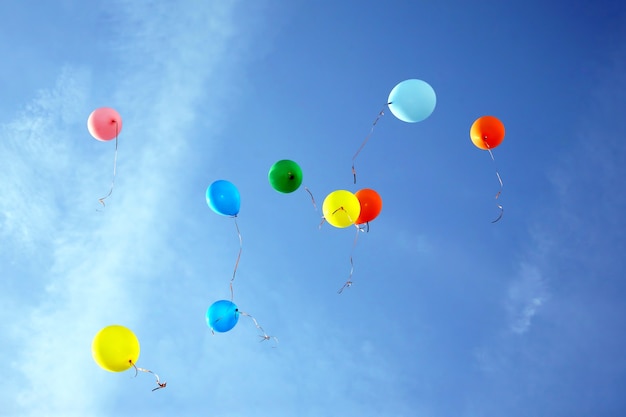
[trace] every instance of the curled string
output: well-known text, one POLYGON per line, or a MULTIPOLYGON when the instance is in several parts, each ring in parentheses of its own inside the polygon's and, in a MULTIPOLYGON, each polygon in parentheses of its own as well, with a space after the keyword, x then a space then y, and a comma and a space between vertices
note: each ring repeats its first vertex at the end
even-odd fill
MULTIPOLYGON (((366 144, 369 140, 373 133, 375 127, 379 120, 384 114, 384 109, 385 107, 382 108, 378 114, 372 125, 369 133, 364 140, 354 155, 352 159, 352 171, 354 180, 354 184, 356 184, 356 178, 355 161, 357 157, 366 144)), ((387 103, 387 105, 391 104, 392 103, 387 103)))
POLYGON ((159 376, 155 373, 147 369, 141 368, 136 366, 132 361, 133 360, 129 360, 129 363, 134 367, 135 371, 135 377, 137 377, 139 371, 147 373, 149 373, 155 376, 156 380, 157 387, 151 390, 155 391, 162 388, 166 388, 167 381, 161 382, 159 376))
POLYGON ((103 205, 101 206, 105 207, 105 203, 104 200, 109 197, 112 193, 113 191, 116 174, 116 170, 118 150, 118 130, 119 126, 117 120, 114 120, 116 126, 115 147, 114 157, 113 172, 113 177, 111 183, 110 189, 107 195, 103 197, 98 199, 98 201, 103 205))
POLYGON ((250 318, 253 322, 255 326, 262 334, 259 334, 260 339, 261 338, 260 342, 267 341, 271 340, 272 339, 277 343, 279 342, 278 341, 277 337, 268 335, 264 330, 262 326, 260 326, 258 322, 253 316, 248 313, 241 311, 237 309, 238 313, 242 315, 250 318))
POLYGON ((316 211, 317 211, 317 206, 313 195, 311 191, 306 187, 304 187, 305 191, 310 195, 313 206, 316 211))
POLYGON ((344 285, 337 291, 339 295, 340 294, 342 293, 344 289, 351 287, 353 283, 351 279, 354 271, 353 253, 356 246, 359 234, 359 233, 365 231, 358 225, 357 224, 356 229, 357 229, 352 248, 350 256, 350 264, 351 266, 349 276, 344 285))
MULTIPOLYGON (((339 211, 343 211, 347 214, 346 215, 351 222, 353 222, 351 217, 350 217, 348 213, 342 205, 330 214, 333 215, 339 211)), ((318 227, 318 229, 321 229, 322 226, 326 221, 325 217, 322 217, 322 219, 318 227)))
POLYGON ((240 246, 239 251, 233 272, 232 278, 231 278, 230 282, 231 302, 233 301, 234 297, 233 282, 234 282, 238 266, 242 252, 242 237, 237 223, 236 216, 233 216, 234 221, 238 236, 239 240, 239 244, 240 246))
MULTIPOLYGON (((501 194, 503 187, 503 182, 497 168, 495 161, 495 159, 491 150, 487 144, 488 151, 494 164, 495 167, 496 165, 496 175, 500 185, 500 190, 496 193, 495 198, 497 200, 501 194)), ((494 223, 498 221, 502 218, 503 214, 503 206, 500 204, 496 204, 498 208, 500 211, 499 215, 496 219, 491 222, 494 223)))

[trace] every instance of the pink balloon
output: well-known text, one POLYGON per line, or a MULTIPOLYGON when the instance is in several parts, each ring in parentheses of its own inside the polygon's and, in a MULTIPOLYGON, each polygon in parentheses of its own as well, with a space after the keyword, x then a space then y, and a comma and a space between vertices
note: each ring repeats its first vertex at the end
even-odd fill
POLYGON ((106 107, 102 107, 93 111, 88 118, 88 129, 91 135, 96 139, 102 141, 108 141, 114 139, 121 132, 122 126, 122 121, 121 117, 117 111, 111 108, 106 107))

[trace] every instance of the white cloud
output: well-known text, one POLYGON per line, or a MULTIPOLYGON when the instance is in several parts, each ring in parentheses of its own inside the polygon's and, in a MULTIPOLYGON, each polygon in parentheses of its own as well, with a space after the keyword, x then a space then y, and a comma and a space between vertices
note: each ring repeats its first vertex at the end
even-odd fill
POLYGON ((523 334, 529 330, 533 317, 537 314, 543 305, 549 298, 546 284, 541 271, 536 266, 525 263, 521 264, 518 278, 509 285, 507 297, 507 308, 510 318, 510 328, 514 333, 523 334))
MULTIPOLYGON (((10 380, 3 383, 0 399, 6 412, 22 415, 96 415, 106 409, 106 391, 114 390, 116 379, 98 369, 90 358, 91 338, 102 326, 113 323, 132 326, 151 313, 151 280, 174 258, 167 237, 168 220, 180 215, 180 203, 170 197, 184 186, 185 177, 171 175, 193 155, 188 143, 194 121, 200 117, 196 102, 207 95, 209 81, 214 98, 224 95, 224 87, 212 78, 223 59, 234 29, 232 3, 218 2, 188 9, 156 2, 148 14, 133 2, 116 5, 122 47, 111 50, 111 59, 120 61, 118 85, 102 87, 98 68, 87 69, 65 68, 54 88, 44 90, 17 119, 2 128, 2 198, 0 202, 1 237, 14 250, 4 256, 7 262, 25 255, 32 259, 24 277, 16 267, 14 276, 4 278, 0 302, 15 309, 2 309, 3 333, 9 334, 2 355, 10 358, 10 380), (86 118, 91 110, 103 104, 118 108, 124 121, 120 142, 116 186, 102 213, 96 200, 108 192, 113 158, 112 143, 101 144, 88 137, 86 118), (96 90, 97 101, 89 92, 96 90)), ((211 123, 212 108, 204 108, 202 117, 211 123)))
POLYGON ((529 249, 525 250, 516 275, 507 286, 503 295, 507 327, 505 332, 497 331, 485 344, 474 351, 477 365, 492 384, 472 394, 472 400, 481 411, 494 395, 499 398, 498 408, 510 410, 523 403, 527 409, 547 410, 552 408, 566 415, 569 409, 614 410, 623 405, 619 381, 623 378, 624 368, 620 363, 624 343, 619 334, 624 327, 623 311, 624 231, 626 201, 620 187, 626 174, 623 161, 625 156, 623 107, 625 103, 624 47, 616 52, 614 64, 604 69, 601 82, 594 86, 594 93, 567 143, 555 158, 555 163, 547 173, 555 199, 544 202, 537 210, 538 215, 530 232, 529 249), (590 386, 594 386, 582 399, 564 404, 553 402, 554 397, 564 398, 577 396, 590 386), (551 392, 551 397, 543 397, 543 392, 551 392))
POLYGON ((43 232, 52 228, 59 213, 59 205, 72 194, 64 192, 73 179, 72 171, 67 169, 71 162, 69 156, 72 144, 68 121, 81 117, 80 109, 86 98, 86 90, 89 73, 83 70, 65 68, 62 72, 56 86, 49 90, 41 91, 38 97, 22 111, 15 121, 1 127, 4 147, 1 155, 3 168, 0 172, 0 180, 3 185, 3 197, 0 201, 1 225, 0 232, 3 238, 11 237, 13 244, 29 247, 41 240, 43 232))

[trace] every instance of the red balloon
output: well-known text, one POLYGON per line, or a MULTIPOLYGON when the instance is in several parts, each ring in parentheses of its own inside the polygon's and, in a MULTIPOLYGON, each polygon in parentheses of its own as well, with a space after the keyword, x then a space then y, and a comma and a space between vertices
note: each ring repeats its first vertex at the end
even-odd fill
POLYGON ((122 121, 121 117, 117 111, 111 108, 106 107, 102 107, 93 111, 89 116, 87 125, 90 133, 95 139, 102 141, 108 141, 116 138, 122 129, 122 121))
POLYGON ((355 223, 356 224, 362 224, 371 221, 377 217, 381 211, 382 207, 382 200, 379 194, 374 190, 365 188, 358 191, 355 194, 359 201, 361 206, 361 211, 359 216, 355 223))
POLYGON ((473 123, 470 129, 470 137, 474 145, 480 149, 486 150, 493 149, 501 144, 505 135, 505 128, 502 122, 497 118, 493 116, 482 116, 473 123))

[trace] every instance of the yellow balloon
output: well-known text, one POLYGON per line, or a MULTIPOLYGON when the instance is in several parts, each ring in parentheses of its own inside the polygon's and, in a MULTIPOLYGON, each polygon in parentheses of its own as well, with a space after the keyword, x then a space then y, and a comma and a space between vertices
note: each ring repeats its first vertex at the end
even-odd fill
POLYGON ((322 209, 325 220, 334 227, 343 228, 353 225, 360 215, 361 207, 358 198, 351 192, 344 190, 336 190, 328 195, 324 200, 322 209))
POLYGON ((133 332, 129 329, 120 325, 110 325, 100 330, 93 339, 92 346, 92 355, 96 363, 105 370, 112 372, 121 372, 126 370, 133 366, 138 360, 140 349, 139 341, 133 332))

